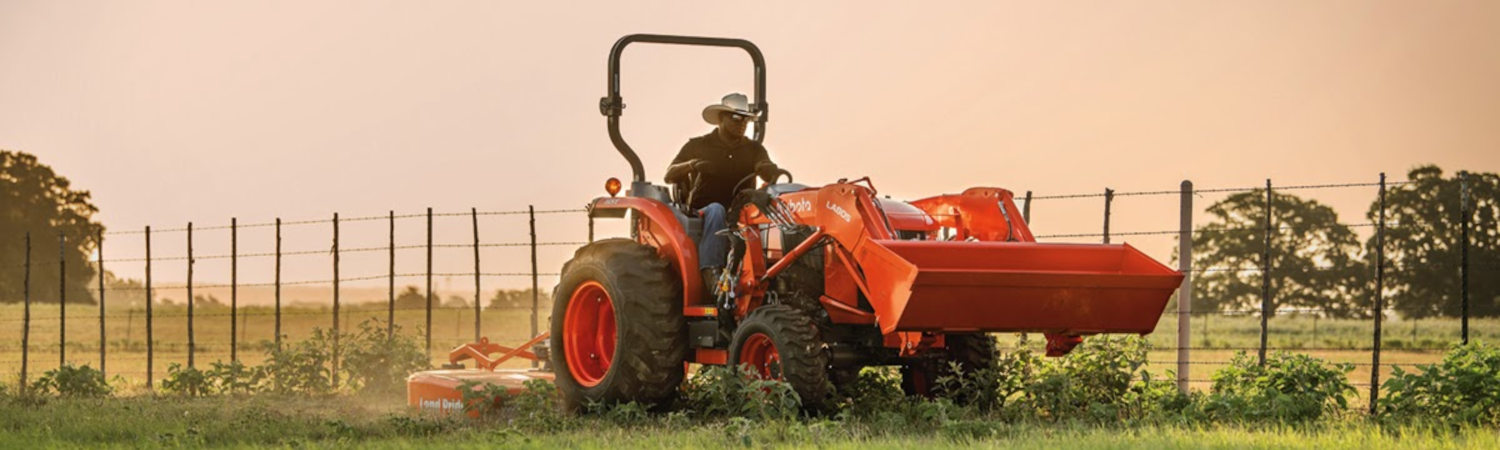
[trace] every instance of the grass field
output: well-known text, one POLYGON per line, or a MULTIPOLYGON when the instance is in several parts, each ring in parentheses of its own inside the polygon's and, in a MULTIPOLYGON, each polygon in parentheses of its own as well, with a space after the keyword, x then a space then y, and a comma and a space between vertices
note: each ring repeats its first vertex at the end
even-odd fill
MULTIPOLYGON (((1268 344, 1271 349, 1305 353, 1334 362, 1355 363, 1351 378, 1365 397, 1370 379, 1372 320, 1342 320, 1286 315, 1270 318, 1268 344)), ((1207 389, 1209 376, 1240 350, 1254 355, 1259 342, 1259 318, 1246 316, 1193 316, 1189 373, 1192 388, 1207 389)), ((1383 328, 1382 380, 1392 365, 1408 366, 1437 362, 1445 350, 1460 339, 1460 325, 1458 319, 1387 320, 1383 328)), ((124 380, 126 391, 144 385, 146 368, 144 311, 123 308, 106 311, 107 372, 124 380)), ((155 372, 159 380, 170 363, 187 363, 186 310, 181 305, 156 307, 154 312, 155 372)), ((230 318, 227 307, 205 307, 195 310, 196 362, 229 360, 230 318)), ((58 307, 54 304, 33 305, 30 341, 30 370, 33 376, 58 365, 58 307)), ((98 311, 92 306, 69 305, 67 360, 75 364, 98 365, 98 311)), ((433 365, 445 363, 447 350, 473 340, 473 309, 446 308, 433 311, 433 365)), ((274 338, 274 317, 269 306, 241 308, 239 358, 249 364, 259 363, 274 338)), ((0 379, 11 385, 19 374, 22 305, 2 304, 0 312, 0 379)), ((530 337, 530 311, 521 309, 483 310, 482 334, 499 343, 521 343, 530 337)), ((1176 315, 1164 315, 1155 332, 1147 337, 1153 348, 1148 367, 1154 374, 1177 369, 1176 315)), ((328 307, 284 307, 282 329, 286 340, 295 341, 307 337, 315 327, 330 328, 333 320, 328 307)), ((364 319, 384 319, 387 314, 384 303, 345 305, 341 310, 341 330, 354 330, 364 319)), ((1473 319, 1470 325, 1471 340, 1500 343, 1500 319, 1473 319)), ((423 310, 397 310, 396 321, 406 335, 419 336, 426 319, 423 310)), ((1002 348, 1018 346, 1019 335, 998 334, 1002 348)), ((538 320, 538 329, 547 330, 550 308, 543 308, 538 320)), ((1032 335, 1026 345, 1040 350, 1040 336, 1032 335)), ((526 367, 530 362, 515 359, 507 367, 526 367)))
POLYGON ((1201 428, 1154 425, 1115 427, 968 422, 896 430, 872 428, 858 423, 823 420, 759 423, 740 420, 632 425, 595 418, 576 419, 549 430, 531 430, 498 423, 445 419, 411 413, 388 398, 363 399, 358 397, 294 398, 262 395, 238 398, 177 398, 144 396, 95 400, 50 400, 40 404, 15 401, 0 402, 0 448, 81 448, 197 446, 274 446, 304 448, 358 447, 365 448, 620 448, 724 448, 728 447, 909 448, 987 447, 992 448, 1312 448, 1335 449, 1424 448, 1497 448, 1500 436, 1494 429, 1385 429, 1356 417, 1304 427, 1227 427, 1201 428))
MULTIPOLYGON (((401 394, 288 397, 272 395, 190 398, 151 395, 143 387, 145 365, 144 320, 139 311, 111 310, 106 316, 109 374, 120 377, 115 398, 26 400, 0 398, 0 448, 62 448, 207 446, 364 447, 383 448, 442 447, 598 448, 615 447, 700 448, 716 447, 921 448, 971 447, 1030 448, 1500 448, 1500 431, 1484 428, 1382 428, 1358 412, 1368 393, 1371 322, 1287 316, 1270 319, 1270 348, 1310 354, 1330 361, 1360 363, 1349 376, 1356 385, 1364 384, 1346 416, 1305 426, 1132 424, 1098 425, 960 420, 892 429, 854 421, 823 419, 761 423, 739 419, 704 421, 666 416, 636 423, 621 423, 608 418, 584 417, 543 428, 440 418, 408 410, 401 394)), ((1258 318, 1216 316, 1192 320, 1192 388, 1206 391, 1210 374, 1240 350, 1252 354, 1259 341, 1258 318)), ((1459 335, 1457 320, 1388 321, 1381 362, 1403 366, 1436 362, 1459 335)), ((155 323, 157 381, 165 377, 167 364, 186 362, 186 314, 181 306, 158 308, 155 323)), ((57 365, 58 311, 54 304, 33 307, 30 362, 32 378, 57 365)), ((227 308, 199 308, 195 326, 199 364, 229 359, 229 317, 227 308)), ((69 310, 68 361, 98 365, 98 310, 76 306, 69 310)), ((433 364, 443 363, 447 349, 473 339, 472 309, 434 310, 433 364)), ((240 359, 256 365, 272 341, 273 318, 266 307, 242 309, 240 359)), ((4 383, 13 386, 20 363, 20 305, 0 305, 0 358, 4 383)), ((529 310, 485 310, 482 334, 498 342, 518 343, 530 336, 529 310)), ((1148 367, 1157 374, 1176 368, 1176 320, 1169 314, 1147 340, 1153 345, 1148 367)), ((326 308, 296 307, 284 310, 283 329, 289 341, 305 339, 314 328, 331 326, 331 314, 326 308)), ((350 331, 365 319, 386 317, 382 304, 345 306, 340 327, 350 331)), ((1491 343, 1500 338, 1500 320, 1484 319, 1471 322, 1471 337, 1491 343)), ((419 336, 424 310, 397 311, 397 321, 407 335, 419 336)), ((1040 336, 999 335, 1002 348, 1026 347, 1040 350, 1040 336)), ((537 325, 545 330, 548 322, 544 312, 537 325)), ((525 367, 528 362, 514 361, 510 367, 525 367)))

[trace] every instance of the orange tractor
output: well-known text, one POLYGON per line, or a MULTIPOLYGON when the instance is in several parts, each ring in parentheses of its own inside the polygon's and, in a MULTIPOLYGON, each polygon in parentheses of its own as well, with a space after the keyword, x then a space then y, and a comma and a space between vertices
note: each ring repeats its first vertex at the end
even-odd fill
POLYGON ((979 187, 908 202, 882 198, 867 177, 813 187, 792 182, 790 173, 778 173, 778 182, 741 191, 728 213, 731 248, 722 277, 707 287, 699 273, 697 244, 703 224, 688 204, 692 186, 663 187, 648 182, 640 159, 622 137, 619 63, 622 51, 633 42, 742 48, 754 63, 755 140, 763 141, 767 119, 764 60, 757 46, 745 40, 657 35, 629 35, 616 42, 609 56, 608 95, 599 101, 613 144, 631 166, 633 176, 625 197, 617 197, 622 183, 612 178, 605 185, 610 196, 593 200, 588 208, 591 217, 629 220, 631 237, 595 241, 581 247, 564 266, 556 289, 547 346, 534 354, 521 349, 481 342, 454 349, 452 362, 471 359, 489 371, 505 357, 550 359, 551 373, 511 373, 444 370, 415 374, 409 382, 412 405, 445 410, 458 408, 456 388, 464 378, 514 386, 527 378, 552 378, 568 404, 636 401, 654 405, 673 397, 690 364, 746 366, 759 376, 787 381, 807 405, 817 405, 866 366, 900 366, 906 391, 919 395, 936 394, 936 381, 953 366, 978 369, 995 363, 997 344, 986 332, 1037 332, 1046 336, 1048 356, 1065 355, 1087 335, 1102 333, 1150 333, 1182 276, 1128 245, 1037 243, 1007 189, 979 187))
POLYGON ((615 197, 621 184, 612 178, 606 186, 611 196, 595 199, 588 207, 591 217, 628 219, 632 237, 597 241, 580 248, 562 270, 554 295, 549 351, 556 384, 569 402, 616 401, 660 402, 672 396, 685 375, 684 363, 746 365, 759 376, 787 381, 806 403, 819 401, 865 366, 900 365, 907 391, 926 395, 950 365, 978 368, 995 362, 996 344, 986 332, 1043 332, 1049 357, 1064 355, 1087 335, 1101 333, 1150 333, 1182 276, 1128 245, 1037 244, 1007 190, 983 187, 907 202, 881 198, 868 178, 816 186, 797 184, 783 171, 787 182, 743 190, 729 209, 731 251, 721 278, 707 287, 700 276, 696 241, 701 238, 701 224, 686 198, 692 187, 669 188, 648 183, 640 159, 621 136, 620 55, 633 42, 739 48, 748 53, 754 65, 754 107, 759 113, 752 139, 763 141, 768 118, 763 54, 746 40, 655 35, 629 35, 616 42, 609 56, 608 95, 599 102, 612 141, 634 173, 626 197, 615 197))

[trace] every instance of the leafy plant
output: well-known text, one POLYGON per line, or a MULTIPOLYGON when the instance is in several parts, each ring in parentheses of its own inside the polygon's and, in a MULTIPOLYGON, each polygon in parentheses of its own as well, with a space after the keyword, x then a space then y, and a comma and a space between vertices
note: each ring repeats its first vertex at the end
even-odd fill
POLYGON ((728 418, 737 417, 766 420, 777 419, 790 419, 797 416, 801 407, 800 398, 788 383, 777 380, 762 379, 746 367, 733 368, 721 366, 704 367, 696 376, 689 378, 682 388, 682 399, 686 407, 702 417, 728 418))
POLYGON ((314 329, 310 338, 270 352, 265 362, 259 369, 261 382, 266 389, 279 393, 298 393, 323 394, 332 392, 333 388, 332 370, 330 364, 333 360, 331 343, 332 333, 319 328, 314 329))
POLYGON ((63 397, 83 397, 94 398, 108 396, 114 391, 102 372, 87 365, 77 366, 66 364, 46 372, 29 386, 29 391, 36 395, 55 395, 63 397))
POLYGON ((503 412, 505 404, 511 397, 507 389, 499 385, 481 382, 474 380, 464 380, 458 387, 464 412, 483 418, 499 416, 503 412))
MULTIPOLYGON (((1162 384, 1171 382, 1157 379, 1142 367, 1146 364, 1147 348, 1145 340, 1139 337, 1096 336, 1089 339, 1066 357, 1046 361, 1041 364, 1034 381, 1011 386, 1021 392, 1019 399, 1007 408, 1008 414, 1045 420, 1087 420, 1104 422, 1143 416, 1146 410, 1162 409, 1159 405, 1145 403, 1169 400, 1162 384)), ((1018 359, 1014 370, 1023 372, 1035 360, 1018 359)))
POLYGON ((999 410, 1005 407, 1010 401, 1025 391, 1026 387, 1037 382, 1040 368, 1044 365, 1044 361, 1028 348, 1022 347, 1016 351, 1002 354, 998 357, 995 366, 966 371, 959 364, 950 362, 950 374, 938 378, 935 382, 942 386, 941 390, 956 402, 977 407, 983 411, 999 410))
POLYGON ((1403 421, 1434 421, 1457 424, 1480 424, 1493 426, 1500 425, 1500 348, 1475 343, 1458 346, 1447 353, 1439 364, 1419 366, 1417 371, 1409 373, 1398 367, 1392 369, 1392 377, 1381 386, 1386 393, 1378 402, 1380 412, 1388 419, 1403 421))
POLYGON ((903 406, 907 400, 900 386, 899 376, 890 370, 882 368, 866 368, 851 382, 840 386, 840 394, 844 399, 839 416, 846 418, 868 418, 885 411, 893 411, 903 406))
POLYGON ((363 391, 370 391, 386 393, 399 391, 404 388, 404 380, 410 373, 429 368, 429 361, 423 349, 414 337, 401 335, 399 326, 392 327, 392 333, 388 333, 383 321, 370 319, 359 324, 359 329, 344 340, 345 346, 342 351, 340 366, 351 388, 363 391))
POLYGON ((1268 357, 1264 365, 1240 351, 1232 359, 1229 365, 1214 373, 1211 392, 1200 406, 1202 412, 1211 418, 1237 420, 1271 420, 1285 422, 1305 422, 1321 418, 1326 414, 1336 414, 1348 408, 1348 398, 1356 392, 1346 376, 1353 368, 1352 364, 1345 363, 1331 364, 1308 355, 1278 352, 1268 357))
POLYGON ((205 373, 215 393, 228 394, 246 394, 258 391, 259 383, 263 376, 259 368, 248 366, 240 361, 224 362, 216 361, 211 364, 211 368, 205 373))
POLYGON ((170 363, 168 370, 168 376, 161 382, 161 388, 168 393, 187 396, 204 396, 212 393, 212 387, 207 373, 194 367, 185 367, 178 363, 170 363))

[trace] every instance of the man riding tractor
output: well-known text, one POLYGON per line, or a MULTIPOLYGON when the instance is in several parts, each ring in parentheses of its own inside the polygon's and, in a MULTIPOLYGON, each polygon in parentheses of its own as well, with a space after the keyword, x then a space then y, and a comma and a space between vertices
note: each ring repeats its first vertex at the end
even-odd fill
POLYGON ((759 114, 752 112, 747 97, 740 93, 732 93, 723 97, 721 103, 707 106, 702 110, 702 118, 717 128, 704 135, 690 139, 675 157, 666 172, 665 181, 670 184, 689 186, 688 205, 699 213, 702 220, 702 238, 698 245, 699 267, 705 286, 712 286, 719 277, 719 271, 725 266, 729 244, 729 238, 717 232, 726 228, 726 208, 742 186, 737 186, 753 174, 758 175, 767 182, 773 182, 780 168, 771 161, 763 145, 745 136, 748 123, 756 119, 759 114))
POLYGON ((591 218, 625 219, 629 236, 592 241, 577 250, 560 270, 548 343, 557 386, 569 408, 593 402, 637 402, 656 406, 674 398, 690 364, 741 367, 762 378, 785 381, 809 409, 817 409, 864 367, 898 366, 910 394, 942 395, 941 379, 955 367, 970 371, 993 364, 997 349, 991 332, 1035 332, 1046 337, 1048 356, 1065 355, 1090 334, 1152 332, 1183 275, 1123 244, 1065 244, 1037 242, 1009 190, 982 186, 906 201, 879 195, 868 177, 809 186, 793 182, 791 174, 772 165, 762 145, 768 120, 764 57, 753 43, 738 39, 639 34, 622 37, 611 50, 607 66, 607 94, 599 103, 612 144, 630 166, 629 187, 614 177, 603 183, 608 196, 595 198, 587 207, 591 218), (625 48, 634 43, 720 47, 742 49, 753 63, 754 87, 750 98, 734 93, 704 110, 704 119, 718 129, 685 145, 667 172, 672 188, 649 183, 641 159, 619 131, 625 104, 620 89, 620 60, 625 48), (752 183, 758 175, 768 183, 758 187, 752 183), (748 120, 756 120, 747 140, 748 120))

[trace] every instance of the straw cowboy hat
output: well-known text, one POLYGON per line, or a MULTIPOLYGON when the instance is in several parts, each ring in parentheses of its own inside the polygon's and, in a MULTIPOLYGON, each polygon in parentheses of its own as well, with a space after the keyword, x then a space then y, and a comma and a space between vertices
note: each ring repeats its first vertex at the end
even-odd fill
POLYGON ((758 118, 758 113, 751 111, 748 99, 744 94, 738 93, 732 93, 723 97, 720 104, 708 105, 702 112, 703 119, 708 123, 714 125, 719 125, 721 113, 730 113, 754 119, 758 118))

